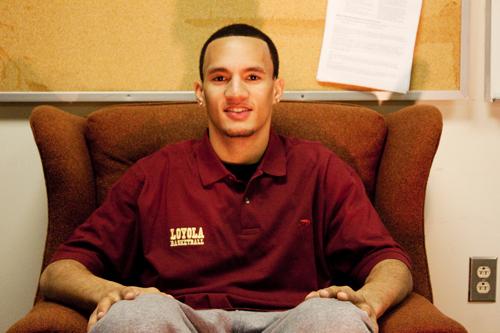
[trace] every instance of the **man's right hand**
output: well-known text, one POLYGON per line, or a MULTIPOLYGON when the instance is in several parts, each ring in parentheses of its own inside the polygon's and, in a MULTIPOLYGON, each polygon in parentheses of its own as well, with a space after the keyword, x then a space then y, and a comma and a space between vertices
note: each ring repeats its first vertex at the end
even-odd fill
POLYGON ((157 288, 144 288, 132 286, 127 286, 108 280, 99 277, 90 272, 84 265, 77 261, 69 259, 62 259, 49 264, 45 269, 40 278, 40 289, 43 296, 47 299, 66 304, 85 311, 93 311, 89 319, 87 328, 89 332, 98 321, 102 319, 109 310, 113 304, 121 300, 132 300, 142 294, 161 294, 167 297, 173 297, 159 291, 157 288))
POLYGON ((161 292, 156 288, 153 287, 149 288, 144 288, 132 286, 118 288, 110 292, 104 297, 99 301, 95 309, 91 315, 88 324, 87 328, 87 332, 90 332, 93 327, 98 321, 104 317, 114 303, 123 300, 133 300, 140 295, 145 294, 162 294, 168 297, 172 297, 172 296, 161 292))

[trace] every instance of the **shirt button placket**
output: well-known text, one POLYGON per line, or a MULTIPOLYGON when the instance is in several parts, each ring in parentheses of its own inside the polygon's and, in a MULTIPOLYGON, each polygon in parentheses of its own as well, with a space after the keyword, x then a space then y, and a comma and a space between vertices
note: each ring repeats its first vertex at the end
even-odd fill
POLYGON ((255 210, 258 206, 257 202, 257 198, 254 195, 254 191, 251 190, 253 185, 251 180, 247 185, 244 193, 242 202, 240 219, 242 228, 246 232, 255 233, 259 227, 259 221, 256 220, 257 216, 255 210), (252 232, 251 229, 256 229, 252 232), (257 206, 254 205, 257 204, 257 206))

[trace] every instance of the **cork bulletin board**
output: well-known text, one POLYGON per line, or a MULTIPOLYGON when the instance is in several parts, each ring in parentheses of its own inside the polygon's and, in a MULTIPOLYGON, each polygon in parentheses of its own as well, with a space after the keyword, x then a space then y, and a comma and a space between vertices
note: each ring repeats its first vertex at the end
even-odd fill
MULTIPOLYGON (((332 84, 321 84, 315 80, 325 22, 326 0, 297 1, 283 0, 152 0, 138 1, 116 0, 50 0, 0 0, 0 94, 27 96, 31 93, 97 92, 127 92, 127 96, 133 100, 134 92, 156 92, 160 93, 192 91, 194 81, 198 79, 198 62, 199 50, 208 36, 221 26, 236 22, 248 23, 263 29, 277 44, 281 60, 281 76, 285 78, 287 91, 332 92, 346 90, 332 84)), ((466 0, 424 0, 416 43, 410 90, 415 91, 458 91, 461 87, 461 48, 463 4, 466 0)))

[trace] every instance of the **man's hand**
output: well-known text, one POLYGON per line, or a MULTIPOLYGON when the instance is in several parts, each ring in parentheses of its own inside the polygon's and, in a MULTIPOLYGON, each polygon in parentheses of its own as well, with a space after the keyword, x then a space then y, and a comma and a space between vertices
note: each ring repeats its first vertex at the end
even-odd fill
POLYGON ((129 286, 116 289, 110 292, 104 297, 99 301, 95 309, 91 315, 89 320, 87 328, 87 332, 90 332, 93 327, 98 321, 104 317, 114 303, 123 300, 133 300, 140 295, 145 294, 162 294, 169 298, 173 296, 160 292, 157 288, 152 287, 150 288, 144 288, 132 286, 129 286))
POLYGON ((373 333, 378 333, 378 327, 376 314, 373 306, 369 304, 361 290, 355 291, 349 286, 330 286, 330 287, 311 292, 305 298, 306 300, 312 298, 316 297, 327 298, 333 298, 337 299, 341 301, 348 301, 352 303, 359 308, 367 313, 372 322, 373 333))
POLYGON ((309 293, 305 299, 314 297, 335 298, 342 301, 349 301, 368 314, 373 323, 374 332, 378 332, 377 318, 381 317, 387 309, 401 302, 407 295, 411 293, 413 284, 411 273, 405 264, 399 260, 391 259, 386 259, 375 265, 370 272, 362 288, 356 291, 347 286, 333 286, 309 293))

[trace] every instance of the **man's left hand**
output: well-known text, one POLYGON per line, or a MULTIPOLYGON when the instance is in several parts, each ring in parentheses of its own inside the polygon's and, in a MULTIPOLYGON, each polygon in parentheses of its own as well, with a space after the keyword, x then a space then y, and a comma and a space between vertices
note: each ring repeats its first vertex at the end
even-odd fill
POLYGON ((341 301, 348 301, 352 303, 359 308, 367 313, 373 324, 372 328, 374 333, 378 333, 378 327, 376 314, 374 309, 372 305, 370 305, 363 293, 362 290, 355 291, 348 286, 330 286, 330 287, 311 292, 305 298, 306 300, 312 298, 316 297, 327 298, 333 298, 337 299, 341 301))

